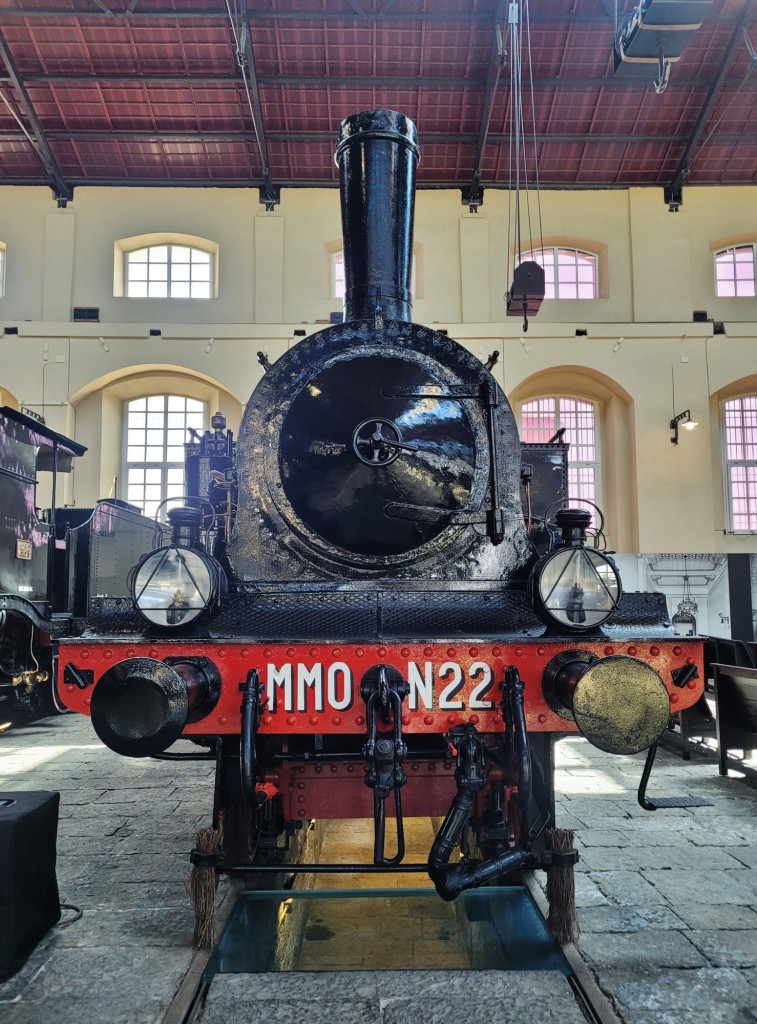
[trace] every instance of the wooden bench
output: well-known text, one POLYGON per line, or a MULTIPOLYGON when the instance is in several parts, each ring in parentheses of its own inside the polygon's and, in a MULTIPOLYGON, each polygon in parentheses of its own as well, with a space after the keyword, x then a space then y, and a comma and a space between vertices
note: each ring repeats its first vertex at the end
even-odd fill
POLYGON ((751 756, 752 749, 757 745, 757 669, 740 666, 713 663, 716 728, 719 774, 727 777, 728 769, 728 751, 734 749, 744 750, 744 758, 751 756))

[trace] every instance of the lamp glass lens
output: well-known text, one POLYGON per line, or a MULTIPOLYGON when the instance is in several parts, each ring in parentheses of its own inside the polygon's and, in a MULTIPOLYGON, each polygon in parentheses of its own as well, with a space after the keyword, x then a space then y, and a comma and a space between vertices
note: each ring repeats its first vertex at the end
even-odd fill
POLYGON ((581 547, 568 547, 559 550, 542 568, 538 584, 539 595, 546 610, 558 623, 574 628, 589 628, 599 625, 607 619, 617 605, 620 591, 618 575, 612 564, 600 553, 581 547))
POLYGON ((172 627, 185 626, 197 618, 210 604, 213 592, 213 580, 210 570, 201 556, 192 550, 184 548, 169 547, 156 551, 145 560, 136 574, 133 591, 135 604, 140 612, 149 622, 162 627, 172 627))

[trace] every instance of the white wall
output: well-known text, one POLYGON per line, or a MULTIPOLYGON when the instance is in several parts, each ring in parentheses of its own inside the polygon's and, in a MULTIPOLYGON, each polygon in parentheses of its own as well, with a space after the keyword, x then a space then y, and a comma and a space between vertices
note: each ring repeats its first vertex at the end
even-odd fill
MULTIPOLYGON (((712 246, 757 239, 757 191, 747 188, 687 188, 680 213, 669 214, 659 189, 542 193, 541 217, 545 239, 596 246, 604 255, 605 295, 593 302, 545 301, 524 336, 520 317, 506 317, 508 195, 489 190, 476 216, 460 203, 460 190, 418 192, 415 233, 420 295, 414 303, 414 319, 441 326, 484 360, 495 347, 502 354, 495 373, 509 395, 518 397, 546 376, 569 373, 577 388, 606 402, 602 426, 610 545, 625 551, 755 551, 755 537, 725 535, 718 396, 753 375, 757 386, 757 299, 718 299, 713 291, 712 246), (671 446, 668 422, 673 414, 689 407, 701 426, 671 446), (725 334, 714 334, 713 324, 691 322, 694 309, 724 323, 725 334)), ((273 362, 292 342, 295 328, 312 333, 342 305, 330 297, 330 254, 341 235, 337 190, 284 189, 280 206, 266 214, 254 189, 130 189, 78 188, 68 209, 58 211, 47 188, 0 187, 0 240, 7 245, 6 288, 0 303, 0 387, 93 450, 77 467, 70 497, 82 505, 109 491, 119 459, 118 430, 123 378, 178 374, 210 402, 217 398, 233 427, 262 372, 255 353, 262 349, 273 362), (219 295, 211 300, 138 300, 114 296, 114 244, 120 238, 161 230, 207 237, 219 245, 219 295), (99 307, 99 324, 71 323, 74 305, 99 307), (18 328, 18 335, 1 333, 3 327, 18 328)))

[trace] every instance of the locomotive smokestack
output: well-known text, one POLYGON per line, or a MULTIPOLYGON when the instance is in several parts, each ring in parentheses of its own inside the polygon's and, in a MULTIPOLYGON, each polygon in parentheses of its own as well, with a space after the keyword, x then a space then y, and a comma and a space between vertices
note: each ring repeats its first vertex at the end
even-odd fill
POLYGON ((335 157, 340 170, 340 183, 345 279, 344 321, 373 318, 379 310, 385 318, 411 321, 412 296, 410 290, 414 208, 415 172, 419 157, 416 128, 412 121, 401 113, 390 110, 375 110, 355 114, 343 120, 335 157))

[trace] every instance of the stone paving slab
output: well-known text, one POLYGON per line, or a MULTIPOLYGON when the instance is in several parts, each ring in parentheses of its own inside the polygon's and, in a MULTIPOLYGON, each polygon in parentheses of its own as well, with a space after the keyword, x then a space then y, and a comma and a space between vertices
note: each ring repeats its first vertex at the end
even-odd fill
MULTIPOLYGON (((574 828, 582 859, 575 881, 582 931, 577 945, 626 1024, 756 1024, 757 1004, 757 790, 738 779, 720 779, 714 758, 693 753, 691 763, 661 749, 653 772, 650 795, 705 795, 714 806, 644 812, 635 800, 644 755, 613 758, 572 737, 558 745, 556 759, 558 824, 574 828)), ((50 931, 19 974, 0 988, 0 1020, 8 1024, 160 1024, 192 957, 189 942, 192 924, 185 885, 189 869, 187 856, 197 828, 209 824, 212 799, 212 765, 126 760, 101 747, 86 719, 69 716, 0 736, 0 789, 57 789, 62 793, 57 872, 63 898, 85 910, 80 922, 50 931)), ((332 1000, 328 1024, 445 1024, 455 1015, 473 1024, 584 1024, 565 979, 519 976, 522 989, 498 990, 488 999, 471 998, 467 986, 493 973, 492 985, 511 984, 504 972, 441 972, 329 973, 323 1001, 332 1000), (538 991, 550 992, 546 1009, 536 1002, 538 991)), ((265 1024, 312 1020, 313 995, 286 989, 290 975, 279 975, 277 1007, 260 997, 265 1024)), ((202 1024, 243 1024, 243 1008, 229 1004, 216 1022, 210 1015, 202 1024)), ((205 1014, 221 1011, 221 987, 232 993, 230 980, 218 981, 205 1014)), ((358 848, 366 833, 366 823, 346 824, 358 848)), ((432 939, 414 934, 415 943, 432 939)))
POLYGON ((608 968, 621 968, 643 970, 648 967, 668 967, 684 969, 707 966, 708 960, 685 934, 674 930, 657 929, 652 939, 647 930, 624 933, 582 933, 580 941, 581 950, 588 959, 591 966, 599 973, 608 968))
POLYGON ((11 1024, 160 1024, 190 964, 193 917, 184 885, 190 869, 188 857, 199 821, 209 824, 212 801, 212 772, 206 763, 170 763, 121 758, 100 745, 87 718, 67 716, 47 721, 44 729, 19 729, 0 736, 0 777, 6 788, 31 790, 56 789, 63 794, 57 846, 57 875, 62 901, 81 908, 82 918, 71 923, 72 913, 64 909, 62 922, 44 937, 23 968, 0 988, 0 1021, 11 1024), (191 780, 193 793, 205 792, 193 805, 178 812, 177 780, 191 780))
POLYGON ((586 1024, 564 975, 554 972, 526 972, 508 973, 489 971, 465 972, 355 972, 294 973, 277 975, 226 975, 215 978, 198 1024, 269 1024, 273 1016, 277 1024, 298 1024, 305 1019, 311 1024, 443 1024, 462 1019, 470 1024, 524 1024, 530 1020, 546 1024, 586 1024))
POLYGON ((672 970, 607 970, 602 979, 602 989, 611 994, 625 1024, 754 1024, 757 1007, 757 991, 740 971, 730 968, 704 968, 697 970, 682 971, 672 970))
MULTIPOLYGON (((580 915, 581 934, 585 937, 587 933, 611 933, 638 932, 645 933, 650 929, 665 929, 674 931, 686 928, 688 923, 669 907, 657 905, 638 907, 600 906, 583 908, 580 915)), ((654 937, 647 936, 647 942, 654 942, 654 937)))

